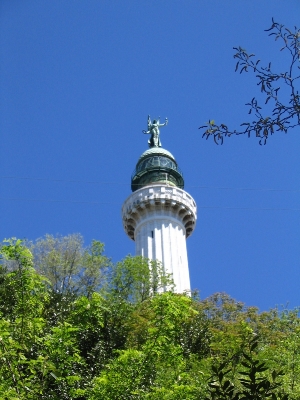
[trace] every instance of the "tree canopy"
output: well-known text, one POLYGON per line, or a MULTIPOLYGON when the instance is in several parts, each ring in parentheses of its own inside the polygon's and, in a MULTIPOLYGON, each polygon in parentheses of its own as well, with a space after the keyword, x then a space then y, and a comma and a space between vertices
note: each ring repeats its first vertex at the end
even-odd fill
POLYGON ((65 237, 46 237, 31 245, 12 238, 1 245, 0 290, 0 399, 58 399, 100 400, 143 399, 159 400, 164 399, 192 400, 205 399, 298 399, 300 395, 300 322, 298 310, 272 310, 260 313, 255 307, 248 307, 225 294, 218 293, 202 301, 197 294, 175 294, 172 290, 161 292, 164 285, 170 286, 172 277, 165 277, 159 264, 152 263, 153 274, 149 273, 149 261, 139 257, 128 257, 115 265, 103 254, 104 246, 97 241, 85 248, 78 235, 65 237), (88 269, 89 279, 82 279, 88 269), (101 272, 94 270, 91 266, 96 266, 101 272))

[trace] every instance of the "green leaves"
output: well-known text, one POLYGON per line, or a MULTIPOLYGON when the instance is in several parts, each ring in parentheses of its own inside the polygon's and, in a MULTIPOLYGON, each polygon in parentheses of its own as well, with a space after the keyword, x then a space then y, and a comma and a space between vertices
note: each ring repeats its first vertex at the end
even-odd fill
POLYGON ((84 248, 82 235, 77 234, 65 236, 58 236, 46 235, 42 238, 31 244, 31 248, 34 256, 33 260, 34 266, 38 272, 47 277, 53 290, 57 293, 64 295, 79 293, 89 297, 93 292, 105 286, 107 279, 107 272, 111 265, 109 258, 104 255, 104 247, 103 243, 93 240, 89 247, 84 248))
POLYGON ((241 361, 242 370, 240 369, 235 372, 233 366, 228 367, 231 363, 223 363, 218 366, 212 366, 213 374, 208 383, 210 395, 207 399, 241 400, 245 399, 250 400, 261 400, 269 398, 274 399, 288 399, 288 395, 281 393, 282 382, 281 382, 276 379, 282 375, 282 371, 272 371, 271 376, 272 376, 271 381, 267 376, 262 374, 266 371, 270 371, 266 363, 257 359, 257 355, 259 344, 259 338, 256 336, 249 340, 248 346, 249 350, 248 353, 244 352, 242 353, 244 360, 241 361), (234 379, 228 380, 224 379, 227 374, 231 374, 234 379))
MULTIPOLYGON (((276 310, 259 314, 255 307, 248 308, 226 295, 218 293, 205 300, 162 290, 166 287, 172 288, 172 278, 164 275, 161 265, 139 257, 127 257, 119 263, 110 267, 103 253, 103 244, 94 241, 88 248, 81 248, 79 259, 68 239, 43 243, 43 257, 36 253, 34 258, 23 242, 13 239, 3 244, 1 252, 0 287, 0 398, 37 400, 101 399, 194 400, 205 399, 214 400, 270 399, 280 400, 295 399, 300 396, 299 372, 300 356, 300 321, 297 310, 280 312, 276 310), (87 279, 83 282, 84 290, 78 287, 81 277, 71 273, 71 284, 62 291, 54 291, 51 282, 53 275, 49 274, 49 281, 31 267, 45 260, 45 266, 39 264, 39 270, 61 266, 70 272, 69 259, 78 260, 87 279), (97 285, 103 278, 107 283, 97 285)), ((61 269, 59 273, 62 280, 67 279, 61 269)))
POLYGON ((140 256, 131 257, 129 256, 122 261, 113 266, 109 287, 109 292, 118 297, 126 301, 134 303, 142 302, 158 292, 164 290, 167 286, 171 291, 174 286, 171 276, 169 274, 165 274, 162 265, 157 261, 149 260, 140 256))
POLYGON ((90 392, 89 400, 101 399, 106 400, 137 399, 141 399, 146 390, 145 390, 149 385, 148 376, 151 375, 151 368, 148 364, 143 353, 139 351, 130 349, 120 352, 118 357, 111 363, 109 368, 100 377, 95 379, 93 388, 90 392))

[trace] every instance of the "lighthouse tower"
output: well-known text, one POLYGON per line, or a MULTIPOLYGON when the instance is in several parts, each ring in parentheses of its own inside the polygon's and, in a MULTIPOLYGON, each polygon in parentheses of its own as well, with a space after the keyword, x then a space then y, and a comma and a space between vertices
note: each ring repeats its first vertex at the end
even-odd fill
POLYGON ((190 283, 186 243, 186 239, 192 234, 196 223, 196 204, 194 200, 184 189, 184 179, 175 159, 171 153, 161 147, 159 128, 168 124, 167 118, 164 124, 160 124, 158 119, 151 122, 150 115, 148 121, 148 130, 142 133, 150 134, 149 147, 139 158, 131 179, 131 188, 133 193, 126 199, 122 207, 122 216, 124 229, 127 234, 136 244, 136 255, 140 255, 149 259, 160 261, 166 273, 171 273, 175 284, 175 292, 180 293, 190 290, 190 283))

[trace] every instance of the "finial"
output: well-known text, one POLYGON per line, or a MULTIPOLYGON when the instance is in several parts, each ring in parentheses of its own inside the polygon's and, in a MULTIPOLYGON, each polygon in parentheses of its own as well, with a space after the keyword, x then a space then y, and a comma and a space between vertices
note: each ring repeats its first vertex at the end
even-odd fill
POLYGON ((155 147, 161 147, 160 137, 160 133, 159 128, 167 125, 168 123, 168 119, 166 118, 164 124, 160 124, 159 121, 160 121, 160 117, 156 120, 154 119, 152 123, 151 120, 150 115, 148 115, 148 120, 147 122, 148 126, 148 130, 146 130, 141 131, 145 134, 149 134, 152 136, 151 137, 148 141, 149 146, 150 148, 155 147))

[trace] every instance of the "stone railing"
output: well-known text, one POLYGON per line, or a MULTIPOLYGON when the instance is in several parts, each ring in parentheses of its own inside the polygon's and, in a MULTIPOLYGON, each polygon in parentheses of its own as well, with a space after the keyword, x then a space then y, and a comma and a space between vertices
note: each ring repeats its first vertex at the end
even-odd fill
POLYGON ((134 231, 139 219, 144 215, 152 211, 160 210, 160 213, 170 212, 178 219, 182 222, 186 229, 186 238, 190 235, 194 229, 197 216, 197 210, 195 201, 187 192, 177 187, 158 184, 144 187, 132 193, 125 201, 122 207, 122 215, 124 228, 127 234, 134 240, 134 231))

